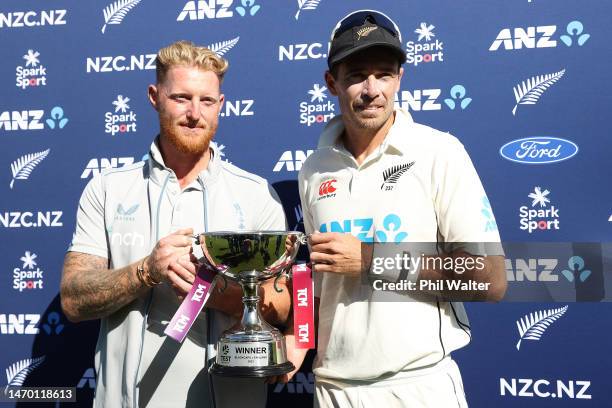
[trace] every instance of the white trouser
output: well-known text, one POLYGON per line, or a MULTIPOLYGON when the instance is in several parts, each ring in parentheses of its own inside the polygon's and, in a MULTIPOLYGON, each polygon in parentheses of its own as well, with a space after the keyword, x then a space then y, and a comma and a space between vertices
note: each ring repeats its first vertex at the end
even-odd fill
POLYGON ((341 380, 316 377, 315 398, 315 408, 378 408, 382 407, 389 408, 455 408, 463 408, 467 407, 461 376, 457 365, 449 356, 436 365, 420 369, 400 372, 389 378, 372 382, 364 381, 341 380))

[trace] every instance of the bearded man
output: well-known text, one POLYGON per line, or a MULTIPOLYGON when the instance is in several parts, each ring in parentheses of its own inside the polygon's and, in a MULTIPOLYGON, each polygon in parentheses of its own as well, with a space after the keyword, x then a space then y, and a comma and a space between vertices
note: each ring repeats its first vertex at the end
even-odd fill
MULTIPOLYGON (((208 300, 206 311, 200 314, 184 341, 179 344, 164 336, 164 331, 183 298, 190 290, 196 274, 195 259, 191 253, 194 232, 256 230, 286 230, 285 217, 277 195, 264 179, 240 169, 222 160, 218 148, 211 142, 218 125, 218 117, 224 101, 220 86, 229 63, 210 50, 185 41, 179 41, 160 50, 157 55, 156 84, 148 87, 149 102, 159 114, 160 132, 151 145, 148 160, 116 169, 107 169, 88 183, 79 202, 76 230, 65 258, 61 287, 62 310, 71 321, 102 319, 95 357, 97 383, 94 407, 145 407, 214 406, 237 406, 246 405, 265 406, 267 390, 263 380, 213 378, 213 388, 207 370, 209 361, 216 356, 215 343, 222 331, 229 328, 242 311, 241 291, 236 285, 228 287, 222 295, 215 290, 208 300)), ((273 324, 286 321, 290 306, 288 290, 278 293, 265 283, 262 292, 265 319, 273 324)))

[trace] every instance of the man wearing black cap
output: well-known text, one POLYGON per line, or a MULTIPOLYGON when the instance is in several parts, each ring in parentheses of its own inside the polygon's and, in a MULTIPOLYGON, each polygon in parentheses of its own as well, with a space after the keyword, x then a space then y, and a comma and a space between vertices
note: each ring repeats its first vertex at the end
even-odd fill
MULTIPOLYGON (((382 293, 361 277, 372 272, 377 254, 392 251, 402 242, 444 244, 444 253, 457 254, 456 246, 447 244, 461 242, 500 242, 497 228, 482 211, 488 200, 479 178, 461 143, 453 136, 413 122, 409 113, 394 106, 394 96, 399 91, 405 57, 398 26, 384 14, 371 10, 361 10, 350 14, 340 21, 333 30, 325 80, 330 92, 338 98, 341 114, 328 123, 320 138, 318 149, 304 163, 298 178, 306 232, 311 233, 310 254, 315 273, 315 296, 319 298, 317 356, 313 368, 316 378, 315 405, 323 407, 405 406, 436 407, 467 406, 460 373, 449 353, 469 343, 470 329, 463 305, 441 299, 443 292, 428 290, 418 293, 382 293)), ((502 256, 481 256, 482 270, 470 269, 464 274, 489 285, 479 299, 500 300, 506 290, 502 256)), ((421 267, 412 280, 431 279, 441 281, 453 279, 456 270, 421 267)), ((303 353, 289 349, 289 356, 297 367, 301 364, 303 353)), ((467 257, 476 258, 477 253, 461 252, 467 257)))

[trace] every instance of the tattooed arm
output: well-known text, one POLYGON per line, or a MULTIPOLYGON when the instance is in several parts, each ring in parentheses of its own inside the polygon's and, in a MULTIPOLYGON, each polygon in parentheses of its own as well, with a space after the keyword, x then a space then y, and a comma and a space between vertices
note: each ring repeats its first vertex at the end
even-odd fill
POLYGON ((139 296, 145 293, 148 288, 139 281, 136 274, 136 269, 142 260, 119 269, 111 270, 107 269, 108 259, 99 256, 76 252, 67 252, 65 259, 60 291, 62 308, 64 313, 70 321, 75 322, 106 317, 132 301, 139 296))
POLYGON ((150 276, 155 282, 165 282, 172 287, 179 296, 184 296, 190 290, 195 274, 188 270, 191 241, 192 229, 182 229, 159 240, 149 256, 124 267, 112 270, 108 270, 108 262, 106 258, 94 255, 77 252, 68 252, 65 258, 60 292, 62 308, 68 319, 75 322, 85 320, 103 318, 115 312, 146 292, 149 288, 137 277, 137 267, 144 262, 144 274, 150 276))

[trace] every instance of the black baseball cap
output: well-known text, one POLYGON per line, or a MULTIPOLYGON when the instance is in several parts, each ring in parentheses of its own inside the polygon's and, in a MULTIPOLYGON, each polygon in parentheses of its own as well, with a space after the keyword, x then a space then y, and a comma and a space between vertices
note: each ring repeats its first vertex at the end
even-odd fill
POLYGON ((401 65, 406 61, 406 54, 401 45, 402 41, 400 31, 397 25, 387 16, 383 13, 373 10, 358 10, 349 14, 340 20, 336 25, 331 35, 331 45, 327 61, 329 69, 342 60, 355 53, 374 46, 386 47, 397 56, 401 65))

